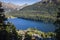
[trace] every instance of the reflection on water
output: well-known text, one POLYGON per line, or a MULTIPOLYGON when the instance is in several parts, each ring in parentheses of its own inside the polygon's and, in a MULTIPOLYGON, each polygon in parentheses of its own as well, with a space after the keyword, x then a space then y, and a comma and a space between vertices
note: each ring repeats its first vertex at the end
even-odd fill
POLYGON ((53 32, 55 30, 55 26, 54 25, 50 23, 46 23, 35 21, 26 20, 24 19, 15 18, 13 19, 8 19, 8 21, 13 23, 17 29, 24 30, 28 29, 29 28, 35 28, 42 31, 47 32, 53 32))

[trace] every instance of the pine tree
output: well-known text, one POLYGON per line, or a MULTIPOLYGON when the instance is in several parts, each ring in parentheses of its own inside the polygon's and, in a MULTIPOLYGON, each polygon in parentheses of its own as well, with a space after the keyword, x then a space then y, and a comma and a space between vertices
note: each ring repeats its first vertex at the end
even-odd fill
POLYGON ((12 24, 8 22, 9 23, 5 24, 5 20, 7 20, 6 16, 5 18, 4 10, 2 6, 2 2, 0 2, 0 40, 18 40, 16 29, 12 24))
POLYGON ((56 28, 55 33, 56 31, 56 40, 60 40, 60 8, 58 8, 57 16, 57 20, 55 22, 56 28))
POLYGON ((5 25, 4 20, 6 19, 4 13, 3 14, 4 10, 2 7, 2 3, 0 1, 0 40, 7 40, 7 31, 5 29, 5 25))

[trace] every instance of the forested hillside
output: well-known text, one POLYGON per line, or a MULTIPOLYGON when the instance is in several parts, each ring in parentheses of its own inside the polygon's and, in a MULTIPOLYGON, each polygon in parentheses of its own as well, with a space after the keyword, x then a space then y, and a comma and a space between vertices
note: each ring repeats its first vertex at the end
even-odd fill
MULTIPOLYGON (((40 1, 40 2, 27 6, 18 11, 16 11, 10 12, 10 15, 22 18, 34 20, 40 21, 41 20, 47 22, 51 22, 56 20, 57 13, 58 9, 57 9, 60 5, 56 5, 60 3, 55 2, 57 3, 54 2, 56 1, 48 2, 50 1, 45 2, 47 1, 40 1)), ((9 13, 8 12, 8 14, 9 14, 9 13)))

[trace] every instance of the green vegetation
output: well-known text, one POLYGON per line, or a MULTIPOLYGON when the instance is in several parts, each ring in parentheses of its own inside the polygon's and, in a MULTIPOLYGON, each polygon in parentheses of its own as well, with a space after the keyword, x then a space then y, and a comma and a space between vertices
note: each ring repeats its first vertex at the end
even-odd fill
POLYGON ((10 23, 9 22, 5 23, 5 20, 7 20, 6 16, 5 18, 4 10, 5 9, 1 8, 2 7, 2 3, 0 2, 0 40, 18 40, 18 36, 17 35, 19 34, 17 34, 15 26, 14 26, 10 23))
MULTIPOLYGON (((48 33, 43 32, 33 28, 29 28, 29 29, 27 29, 27 31, 24 30, 21 31, 24 32, 24 37, 25 37, 25 40, 27 39, 27 40, 31 40, 32 36, 34 35, 34 36, 39 36, 40 37, 41 36, 42 38, 51 38, 52 37, 52 38, 55 38, 56 35, 57 40, 60 39, 60 20, 59 19, 60 19, 60 12, 57 11, 60 11, 60 8, 59 8, 60 7, 60 4, 57 4, 53 2, 50 3, 48 2, 46 3, 46 2, 39 2, 29 6, 25 7, 22 9, 18 11, 13 11, 8 14, 8 15, 11 15, 16 17, 19 17, 19 18, 31 19, 31 20, 37 20, 37 21, 40 21, 41 20, 45 22, 53 22, 54 23, 54 21, 57 29, 56 30, 55 32, 56 32, 56 34, 52 32, 48 32, 48 33), (58 13, 57 12, 58 12, 58 13), (28 38, 28 39, 27 38, 28 38)), ((4 9, 1 9, 2 6, 0 2, 0 40, 22 40, 23 34, 20 33, 18 33, 20 30, 17 32, 17 30, 16 30, 15 26, 11 23, 7 22, 7 24, 4 23, 5 20, 8 19, 5 17, 5 14, 3 13, 4 12, 4 9)))
POLYGON ((29 28, 27 33, 30 35, 32 35, 36 34, 40 36, 43 35, 43 38, 55 37, 56 35, 56 34, 52 32, 48 32, 46 33, 33 28, 31 28, 33 29, 29 28))
POLYGON ((57 17, 56 16, 57 19, 54 23, 56 27, 56 31, 55 29, 56 35, 56 40, 60 40, 60 18, 59 20, 60 16, 60 7, 58 8, 57 17))
POLYGON ((10 15, 15 16, 16 17, 28 19, 40 21, 40 20, 46 22, 53 22, 53 24, 56 20, 56 19, 58 8, 56 8, 60 6, 55 4, 57 3, 52 2, 50 3, 46 2, 48 3, 39 2, 37 3, 36 3, 32 5, 27 6, 23 8, 18 11, 13 11, 7 14, 10 15))
POLYGON ((26 31, 26 32, 22 30, 17 31, 18 33, 18 35, 22 36, 22 35, 21 33, 18 32, 22 32, 21 31, 26 33, 24 34, 22 34, 25 35, 25 34, 30 36, 32 36, 30 37, 35 36, 43 38, 55 38, 56 34, 53 32, 48 32, 46 33, 38 30, 34 28, 28 28, 26 31))

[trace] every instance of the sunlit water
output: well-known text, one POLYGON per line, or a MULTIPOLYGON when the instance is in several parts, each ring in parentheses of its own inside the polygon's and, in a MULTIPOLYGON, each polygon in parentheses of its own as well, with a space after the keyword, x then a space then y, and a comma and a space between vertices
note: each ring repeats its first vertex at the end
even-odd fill
POLYGON ((8 19, 8 21, 12 23, 13 25, 14 23, 14 25, 17 29, 24 30, 28 29, 29 28, 35 28, 42 31, 47 32, 54 32, 55 28, 55 26, 51 23, 46 23, 38 21, 34 21, 22 19, 18 18, 13 18, 15 19, 8 19))

